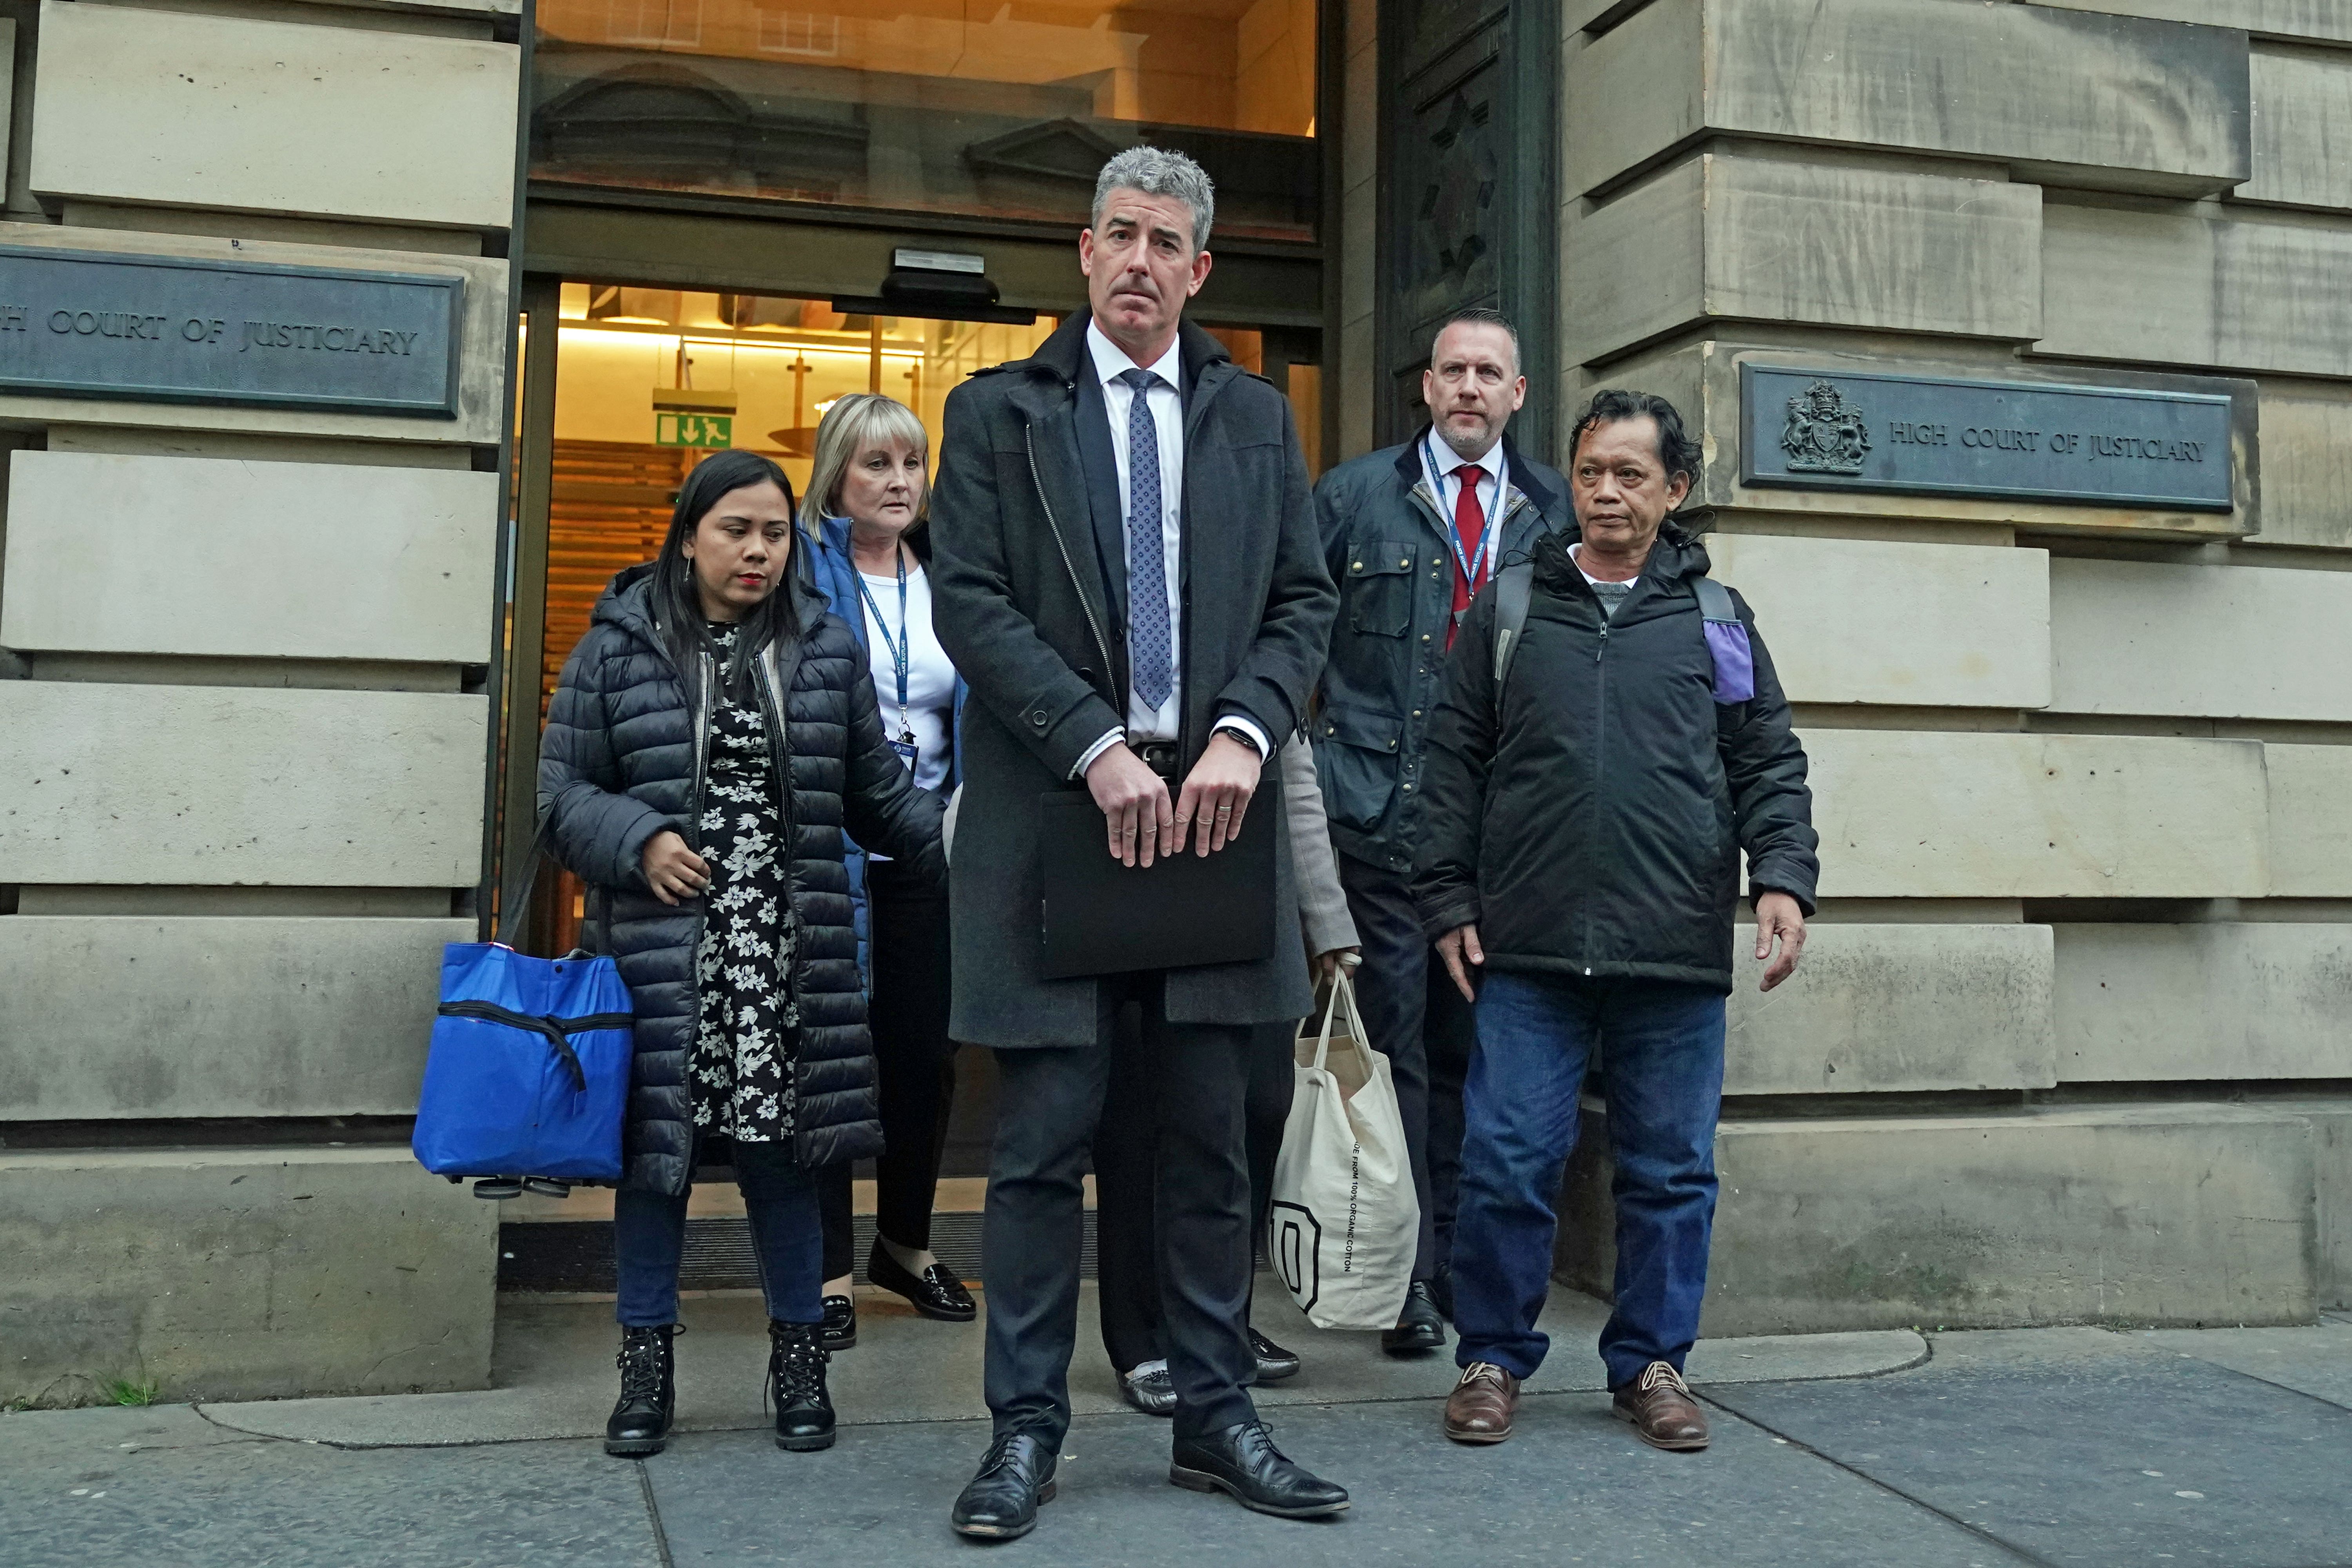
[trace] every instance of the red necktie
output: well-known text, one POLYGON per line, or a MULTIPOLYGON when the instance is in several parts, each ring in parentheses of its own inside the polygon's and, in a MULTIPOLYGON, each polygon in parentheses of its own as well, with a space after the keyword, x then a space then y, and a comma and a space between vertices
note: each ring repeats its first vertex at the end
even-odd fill
POLYGON ((1446 642, 1449 648, 1459 620, 1486 578, 1486 560, 1482 547, 1484 519, 1477 494, 1477 479, 1483 471, 1477 464, 1465 463, 1453 471, 1459 486, 1454 510, 1454 527, 1461 544, 1461 558, 1456 558, 1453 600, 1453 616, 1449 623, 1446 642), (1465 557, 1471 563, 1466 574, 1461 560, 1465 557))

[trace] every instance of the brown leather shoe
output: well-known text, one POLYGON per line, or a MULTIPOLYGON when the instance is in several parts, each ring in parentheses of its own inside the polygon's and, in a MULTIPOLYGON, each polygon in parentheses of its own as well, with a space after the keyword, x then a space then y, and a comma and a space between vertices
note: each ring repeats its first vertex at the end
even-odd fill
POLYGON ((1465 1368, 1447 1402, 1444 1414, 1444 1433, 1450 1439, 1465 1444, 1496 1444, 1510 1437, 1521 1380, 1498 1365, 1481 1362, 1465 1368))
POLYGON ((1612 1413, 1633 1425, 1640 1438, 1652 1447, 1675 1452, 1705 1449, 1710 1441, 1706 1420, 1679 1373, 1668 1363, 1659 1360, 1647 1366, 1636 1380, 1613 1392, 1612 1413))

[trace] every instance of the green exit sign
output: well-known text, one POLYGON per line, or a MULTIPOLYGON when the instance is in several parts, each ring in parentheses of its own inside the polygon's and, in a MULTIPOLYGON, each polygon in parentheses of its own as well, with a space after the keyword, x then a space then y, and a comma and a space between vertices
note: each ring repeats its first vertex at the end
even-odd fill
POLYGON ((731 447, 732 416, 693 413, 656 413, 655 444, 658 446, 717 449, 731 447))

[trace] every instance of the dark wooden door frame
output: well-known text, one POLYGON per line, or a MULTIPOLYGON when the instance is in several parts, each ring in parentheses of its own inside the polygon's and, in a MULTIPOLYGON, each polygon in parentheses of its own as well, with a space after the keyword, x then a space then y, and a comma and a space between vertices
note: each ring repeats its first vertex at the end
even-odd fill
POLYGON ((1509 315, 1518 331, 1528 386, 1525 407, 1511 424, 1514 443, 1539 458, 1551 458, 1559 421, 1559 16, 1556 0, 1378 0, 1379 166, 1376 262, 1374 439, 1381 446, 1407 439, 1423 421, 1415 372, 1425 361, 1430 331, 1447 309, 1488 305, 1509 315))
POLYGON ((523 334, 520 410, 516 435, 514 496, 503 689, 499 691, 501 736, 499 821, 496 824, 498 919, 529 893, 532 868, 528 857, 536 837, 540 704, 551 492, 560 279, 529 276, 517 300, 523 334))

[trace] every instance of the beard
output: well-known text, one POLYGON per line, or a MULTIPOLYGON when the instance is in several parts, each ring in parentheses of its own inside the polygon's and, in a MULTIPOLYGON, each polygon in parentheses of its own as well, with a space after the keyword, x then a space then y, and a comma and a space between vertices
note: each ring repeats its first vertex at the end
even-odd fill
POLYGON ((1495 422, 1481 411, 1469 414, 1476 422, 1473 429, 1464 429, 1454 423, 1458 414, 1469 411, 1454 411, 1439 420, 1437 426, 1441 440, 1462 459, 1475 461, 1492 447, 1495 438, 1495 422))

